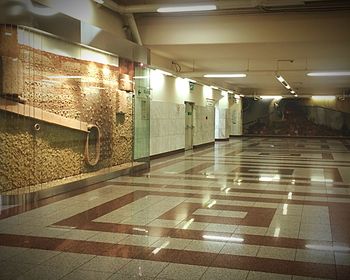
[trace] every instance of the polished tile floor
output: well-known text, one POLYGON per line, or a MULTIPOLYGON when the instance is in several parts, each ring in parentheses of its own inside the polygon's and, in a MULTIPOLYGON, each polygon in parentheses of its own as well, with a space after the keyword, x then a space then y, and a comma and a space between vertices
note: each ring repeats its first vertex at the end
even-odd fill
POLYGON ((248 279, 350 279, 350 141, 329 139, 241 138, 217 143, 211 147, 153 161, 149 173, 122 177, 26 205, 2 208, 0 216, 0 279, 95 279, 248 279))

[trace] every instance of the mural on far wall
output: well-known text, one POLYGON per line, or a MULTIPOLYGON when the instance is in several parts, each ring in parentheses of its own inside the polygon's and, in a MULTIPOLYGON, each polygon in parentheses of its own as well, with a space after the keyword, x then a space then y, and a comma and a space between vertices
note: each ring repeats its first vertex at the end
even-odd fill
POLYGON ((1 57, 0 90, 0 192, 31 186, 31 190, 41 189, 41 184, 61 179, 73 177, 80 178, 85 174, 132 162, 133 144, 133 101, 132 97, 133 85, 131 79, 134 74, 134 66, 132 62, 91 50, 29 31, 2 25, 0 31, 0 53, 1 57), (51 43, 57 47, 51 52, 40 47, 51 43))
POLYGON ((262 99, 256 100, 253 98, 244 98, 243 113, 244 135, 274 135, 297 136, 350 136, 350 98, 322 97, 317 98, 289 98, 277 99, 262 99))

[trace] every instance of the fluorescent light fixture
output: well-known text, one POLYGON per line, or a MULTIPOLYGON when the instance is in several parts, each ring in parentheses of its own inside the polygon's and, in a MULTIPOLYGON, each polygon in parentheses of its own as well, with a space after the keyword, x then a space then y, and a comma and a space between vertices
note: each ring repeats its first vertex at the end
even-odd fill
POLYGON ((243 238, 233 237, 216 236, 213 235, 203 235, 203 238, 209 240, 221 241, 228 242, 244 242, 244 239, 243 238))
POLYGON ((267 175, 266 176, 264 175, 259 177, 259 181, 265 182, 278 181, 280 180, 280 175, 273 175, 275 176, 267 175))
POLYGON ((312 99, 316 101, 332 101, 336 99, 336 97, 334 96, 312 96, 312 99))
POLYGON ((104 5, 104 0, 92 0, 95 2, 102 5, 103 3, 104 5))
POLYGON ((291 87, 281 75, 276 75, 277 80, 287 89, 288 89, 293 95, 295 92, 291 87))
POLYGON ((150 77, 148 76, 134 76, 134 79, 147 79, 150 77))
POLYGON ((215 86, 211 86, 212 89, 217 89, 218 91, 219 88, 215 86))
POLYGON ((169 72, 164 71, 159 69, 156 69, 155 71, 164 75, 169 76, 173 76, 173 74, 169 72))
POLYGON ((281 99, 284 97, 280 96, 260 96, 261 99, 281 99))
POLYGON ((205 74, 204 77, 207 78, 243 78, 247 76, 246 74, 240 73, 238 74, 205 74))
POLYGON ((285 81, 283 77, 278 75, 275 77, 279 80, 278 81, 282 82, 281 83, 285 81))
POLYGON ((198 82, 192 79, 186 78, 184 79, 187 81, 192 83, 196 83, 198 82))
POLYGON ((242 94, 240 94, 240 97, 244 97, 244 95, 242 94))
POLYGON ((157 9, 157 12, 162 13, 166 13, 185 12, 189 12, 204 11, 208 11, 215 10, 217 9, 216 5, 209 4, 207 5, 193 5, 175 6, 161 7, 157 9))
POLYGON ((292 93, 290 94, 295 94, 297 93, 293 90, 289 91, 292 93))
POLYGON ((331 77, 346 76, 350 76, 350 71, 335 71, 333 72, 313 72, 307 73, 307 76, 314 77, 331 77))

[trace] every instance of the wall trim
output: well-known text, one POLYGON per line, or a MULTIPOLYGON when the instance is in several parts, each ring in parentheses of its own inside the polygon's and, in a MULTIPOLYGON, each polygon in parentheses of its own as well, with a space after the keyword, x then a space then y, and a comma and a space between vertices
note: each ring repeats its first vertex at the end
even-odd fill
MULTIPOLYGON (((265 138, 263 137, 272 138, 304 138, 323 139, 328 139, 326 138, 333 139, 350 139, 350 136, 313 136, 299 135, 301 136, 295 135, 272 135, 254 134, 246 134, 237 137, 250 137, 265 138)), ((236 137, 238 136, 233 136, 236 137)))
POLYGON ((150 156, 150 160, 156 159, 169 156, 176 154, 185 152, 185 149, 183 148, 175 150, 174 150, 158 154, 155 154, 150 156))
POLYGON ((229 138, 217 138, 214 140, 220 142, 225 141, 229 141, 229 138))
POLYGON ((203 143, 204 144, 195 145, 194 144, 193 149, 198 149, 205 148, 210 146, 214 146, 215 142, 214 140, 213 142, 203 143))
POLYGON ((120 176, 125 175, 130 175, 144 171, 149 171, 149 162, 140 163, 140 164, 115 171, 104 174, 101 174, 75 181, 60 185, 50 188, 34 192, 16 195, 0 195, 1 200, 4 205, 10 205, 27 203, 31 203, 54 196, 69 192, 92 185, 113 179, 120 176))

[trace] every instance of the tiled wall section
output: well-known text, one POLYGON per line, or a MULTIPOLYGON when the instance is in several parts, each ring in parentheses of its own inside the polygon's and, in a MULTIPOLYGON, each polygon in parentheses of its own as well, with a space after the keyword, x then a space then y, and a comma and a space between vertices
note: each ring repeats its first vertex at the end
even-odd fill
POLYGON ((150 123, 150 133, 151 137, 150 142, 150 154, 154 155, 184 148, 185 144, 185 104, 178 104, 167 102, 152 101, 150 105, 151 110, 150 115, 151 120, 150 123))
POLYGON ((218 139, 225 139, 229 138, 230 134, 231 126, 231 117, 229 109, 217 108, 215 110, 216 117, 215 115, 217 122, 216 120, 215 127, 215 138, 218 139))
POLYGON ((215 141, 215 121, 214 117, 215 117, 214 107, 212 106, 206 106, 208 107, 194 105, 194 110, 194 145, 198 145, 208 143, 215 141))

